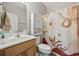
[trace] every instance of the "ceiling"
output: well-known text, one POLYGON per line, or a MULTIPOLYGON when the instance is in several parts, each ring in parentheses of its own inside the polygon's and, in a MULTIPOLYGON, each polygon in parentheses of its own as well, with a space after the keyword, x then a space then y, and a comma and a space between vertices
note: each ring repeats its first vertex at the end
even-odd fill
MULTIPOLYGON (((55 10, 59 10, 64 8, 70 5, 75 4, 79 4, 79 2, 41 2, 39 3, 43 3, 47 9, 48 12, 51 12, 55 10)), ((24 2, 20 3, 22 2, 18 3, 16 1, 15 5, 19 5, 17 6, 20 7, 25 8, 25 4, 27 3, 22 3, 24 2)), ((10 3, 13 4, 15 3, 10 3)), ((8 2, 7 3, 8 5, 8 2)))
POLYGON ((74 4, 79 4, 79 3, 75 2, 43 2, 43 3, 47 8, 48 12, 52 12, 54 10, 59 10, 68 6, 74 4))
MULTIPOLYGON (((42 3, 46 6, 48 12, 52 12, 54 10, 59 10, 68 6, 74 4, 79 4, 79 2, 39 2, 42 3)), ((21 7, 23 7, 26 3, 21 2, 23 3, 18 3, 16 2, 15 4, 21 7)), ((11 4, 12 4, 12 3, 11 2, 11 4)), ((14 4, 14 3, 13 2, 13 4, 14 4)))
POLYGON ((26 7, 23 3, 19 2, 1 2, 5 5, 3 6, 9 5, 13 5, 24 9, 26 7))

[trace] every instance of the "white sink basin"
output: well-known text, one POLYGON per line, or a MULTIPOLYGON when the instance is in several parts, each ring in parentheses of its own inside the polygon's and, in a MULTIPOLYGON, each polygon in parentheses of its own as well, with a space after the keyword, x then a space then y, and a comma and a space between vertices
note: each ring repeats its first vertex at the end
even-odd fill
POLYGON ((24 39, 29 40, 27 39, 35 38, 33 36, 29 35, 20 35, 20 37, 14 36, 7 37, 3 39, 0 39, 0 44, 3 44, 7 42, 18 41, 20 41, 24 39))
POLYGON ((37 38, 36 37, 29 35, 21 35, 20 37, 12 36, 11 36, 7 38, 7 37, 3 39, 0 39, 0 49, 3 49, 8 47, 11 46, 24 42, 30 40, 37 38))
MULTIPOLYGON (((24 37, 24 36, 19 37, 11 36, 12 37, 8 37, 0 40, 0 45, 2 45, 9 41, 10 42, 14 41, 18 41, 24 37)), ((26 37, 27 37, 27 36, 26 35, 26 37)))
POLYGON ((20 35, 20 37, 15 36, 7 37, 3 39, 0 40, 2 41, 6 41, 11 40, 9 41, 14 40, 18 40, 26 38, 31 38, 33 36, 27 35, 20 35))

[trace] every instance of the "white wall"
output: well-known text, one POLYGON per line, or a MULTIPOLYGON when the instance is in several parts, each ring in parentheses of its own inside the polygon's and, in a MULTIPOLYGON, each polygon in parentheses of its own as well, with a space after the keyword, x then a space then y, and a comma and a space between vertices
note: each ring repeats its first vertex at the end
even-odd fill
MULTIPOLYGON (((26 2, 27 8, 27 31, 29 35, 31 32, 31 13, 34 13, 35 15, 41 15, 41 16, 47 13, 47 10, 44 4, 40 2, 28 2, 27 4, 26 2)), ((36 21, 38 18, 35 18, 36 21)), ((37 16, 37 17, 38 17, 39 16, 37 16)))
POLYGON ((51 13, 53 11, 57 11, 65 8, 73 4, 79 4, 79 2, 43 2, 47 8, 47 13, 51 13))

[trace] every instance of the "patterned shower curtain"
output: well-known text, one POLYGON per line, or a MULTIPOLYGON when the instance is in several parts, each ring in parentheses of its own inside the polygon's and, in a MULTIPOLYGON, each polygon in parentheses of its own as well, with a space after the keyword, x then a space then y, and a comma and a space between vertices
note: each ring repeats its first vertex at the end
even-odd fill
POLYGON ((48 15, 45 15, 41 18, 43 18, 42 21, 42 27, 43 27, 42 29, 43 39, 44 37, 46 41, 51 48, 52 46, 52 50, 54 48, 58 48, 64 52, 64 53, 68 54, 79 53, 79 40, 78 33, 79 35, 78 30, 79 32, 78 27, 78 14, 77 16, 78 9, 77 11, 78 7, 77 5, 75 6, 73 6, 63 9, 62 10, 53 12, 48 15))

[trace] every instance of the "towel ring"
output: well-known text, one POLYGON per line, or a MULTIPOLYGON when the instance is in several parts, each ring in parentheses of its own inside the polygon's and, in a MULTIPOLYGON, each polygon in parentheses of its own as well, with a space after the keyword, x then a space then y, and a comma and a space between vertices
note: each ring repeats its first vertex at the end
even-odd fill
POLYGON ((61 25, 66 28, 70 27, 72 23, 70 20, 64 20, 62 24, 61 25), (68 24, 66 25, 63 23, 68 22, 68 24))

